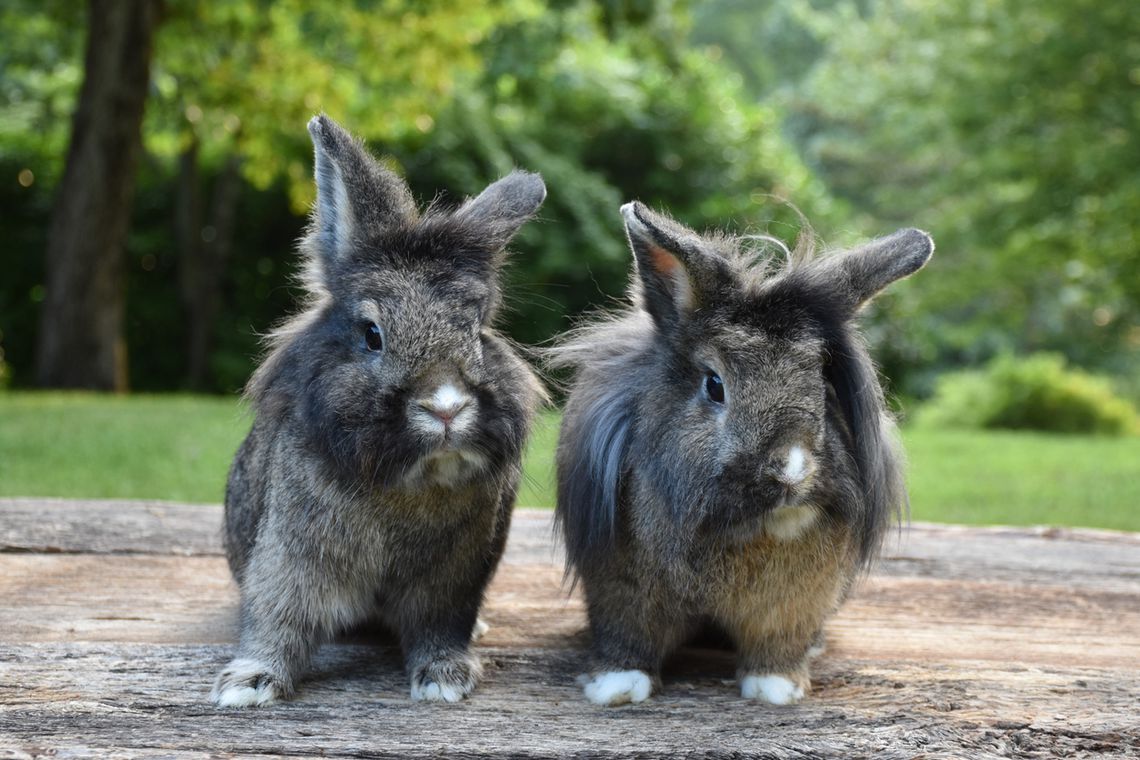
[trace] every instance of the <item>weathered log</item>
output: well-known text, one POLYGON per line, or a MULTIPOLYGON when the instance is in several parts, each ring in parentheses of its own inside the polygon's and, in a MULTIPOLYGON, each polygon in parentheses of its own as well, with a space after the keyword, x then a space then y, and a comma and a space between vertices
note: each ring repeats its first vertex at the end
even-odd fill
POLYGON ((487 673, 473 697, 458 706, 411 703, 397 646, 381 634, 364 632, 323 647, 294 702, 254 711, 216 710, 206 700, 214 675, 232 653, 237 595, 219 550, 219 508, 156 503, 0 500, 0 757, 193 757, 281 755, 351 757, 856 757, 1140 757, 1140 536, 1096 531, 1047 531, 916 526, 889 552, 828 628, 829 651, 814 667, 812 695, 800 705, 780 709, 740 699, 729 652, 687 649, 666 668, 663 689, 645 704, 609 710, 587 705, 575 680, 585 666, 588 640, 580 597, 566 593, 546 511, 519 510, 506 556, 489 593, 484 615, 493 628, 478 645, 487 673))

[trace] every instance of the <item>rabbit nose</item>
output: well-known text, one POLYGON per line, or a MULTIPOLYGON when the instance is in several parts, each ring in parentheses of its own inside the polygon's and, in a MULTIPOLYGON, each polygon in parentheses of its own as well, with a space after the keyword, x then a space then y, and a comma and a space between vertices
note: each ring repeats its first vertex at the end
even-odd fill
POLYGON ((453 385, 449 383, 441 386, 429 397, 417 401, 418 405, 447 425, 465 408, 471 403, 472 397, 461 391, 453 385))
POLYGON ((804 447, 800 445, 792 445, 782 457, 776 457, 774 461, 775 479, 786 486, 791 487, 798 486, 809 478, 815 472, 815 463, 812 454, 804 447))

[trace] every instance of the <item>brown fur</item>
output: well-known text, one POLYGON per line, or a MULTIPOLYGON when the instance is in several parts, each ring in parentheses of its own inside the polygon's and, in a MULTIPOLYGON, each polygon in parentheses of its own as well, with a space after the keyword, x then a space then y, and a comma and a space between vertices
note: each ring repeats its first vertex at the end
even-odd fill
POLYGON ((822 639, 822 626, 840 603, 860 568, 872 560, 886 528, 905 502, 900 455, 875 372, 852 322, 859 307, 886 285, 921 268, 933 249, 928 235, 908 229, 854 251, 818 259, 798 250, 780 270, 728 237, 700 235, 635 203, 622 208, 636 263, 631 309, 574 332, 554 352, 554 364, 578 370, 565 410, 558 452, 559 486, 557 517, 567 543, 570 572, 583 582, 594 643, 593 677, 586 686, 587 698, 604 705, 644 699, 665 658, 707 621, 725 629, 738 649, 742 692, 781 704, 801 698, 809 688, 808 659, 822 639))

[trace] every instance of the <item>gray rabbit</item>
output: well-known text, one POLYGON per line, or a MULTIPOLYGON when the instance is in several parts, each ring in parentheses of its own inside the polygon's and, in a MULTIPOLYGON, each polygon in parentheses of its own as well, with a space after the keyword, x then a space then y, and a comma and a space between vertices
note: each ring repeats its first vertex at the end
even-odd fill
POLYGON ((736 645, 741 695, 780 705, 799 701, 810 688, 808 660, 822 649, 822 625, 840 604, 860 569, 873 559, 884 533, 906 501, 900 456, 876 372, 853 322, 860 307, 887 285, 920 269, 933 253, 930 236, 909 228, 845 253, 818 258, 796 251, 780 269, 761 261, 737 238, 700 235, 635 202, 621 207, 635 262, 631 309, 571 332, 553 352, 553 366, 577 369, 564 416, 557 455, 558 489, 557 523, 567 545, 570 570, 584 584, 595 662, 584 682, 588 700, 606 705, 643 701, 652 692, 663 658, 699 630, 720 630, 736 645))
POLYGON ((218 676, 211 698, 220 706, 260 706, 290 696, 321 640, 360 622, 380 620, 399 634, 415 700, 458 701, 472 690, 480 676, 480 661, 468 650, 485 589, 503 551, 518 484, 523 443, 544 391, 530 369, 492 325, 500 299, 498 277, 507 242, 543 202, 546 190, 538 175, 515 171, 453 210, 432 207, 420 214, 407 186, 330 119, 318 115, 308 125, 314 143, 317 199, 310 229, 301 244, 307 300, 302 311, 273 333, 269 352, 246 389, 257 416, 233 463, 226 492, 225 543, 229 564, 242 592, 239 653, 218 676))

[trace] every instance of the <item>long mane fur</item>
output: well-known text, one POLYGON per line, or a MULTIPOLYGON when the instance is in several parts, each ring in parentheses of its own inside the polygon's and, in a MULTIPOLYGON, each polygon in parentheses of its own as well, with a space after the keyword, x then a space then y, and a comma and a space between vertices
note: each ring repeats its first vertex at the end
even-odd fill
MULTIPOLYGON (((663 340, 641 303, 640 287, 634 276, 630 306, 618 312, 602 314, 567 334, 547 354, 548 366, 574 372, 574 383, 559 443, 559 474, 556 528, 564 535, 572 567, 580 568, 591 556, 612 546, 615 537, 636 424, 634 417, 636 384, 612 380, 637 376, 663 340)), ((814 322, 825 343, 828 417, 840 421, 842 429, 834 431, 858 476, 859 492, 849 494, 837 508, 837 516, 850 527, 864 568, 872 562, 888 527, 900 518, 907 499, 894 423, 886 409, 878 373, 850 313, 842 313, 836 305, 835 286, 827 282, 828 256, 815 257, 810 240, 785 256, 758 256, 755 250, 742 249, 741 240, 724 237, 714 243, 736 272, 742 287, 754 290, 763 284, 782 291, 814 322)))

